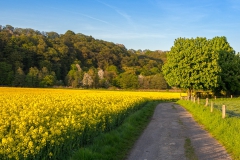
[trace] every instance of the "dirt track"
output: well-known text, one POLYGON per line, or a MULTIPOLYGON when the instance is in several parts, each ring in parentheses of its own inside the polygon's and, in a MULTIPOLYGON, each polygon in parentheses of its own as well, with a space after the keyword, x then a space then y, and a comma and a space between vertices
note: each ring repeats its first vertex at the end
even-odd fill
POLYGON ((127 160, 186 160, 184 144, 187 137, 189 138, 194 149, 195 153, 199 160, 231 160, 231 158, 226 152, 224 148, 213 138, 194 121, 191 115, 185 109, 178 105, 173 103, 160 103, 156 108, 153 116, 149 124, 140 137, 129 154, 127 160))

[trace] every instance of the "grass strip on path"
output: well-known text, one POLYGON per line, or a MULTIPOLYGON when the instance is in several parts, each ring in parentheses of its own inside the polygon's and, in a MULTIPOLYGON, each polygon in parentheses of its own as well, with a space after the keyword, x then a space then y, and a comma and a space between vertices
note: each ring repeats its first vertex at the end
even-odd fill
POLYGON ((92 144, 78 150, 74 153, 70 159, 73 160, 80 160, 78 159, 87 160, 120 160, 126 158, 127 154, 134 144, 137 139, 140 135, 146 126, 149 122, 154 112, 155 108, 160 101, 149 101, 151 102, 147 102, 143 108, 137 111, 124 120, 123 124, 117 128, 111 131, 106 133, 102 133, 102 134, 95 138, 92 144))
POLYGON ((197 156, 196 155, 193 147, 191 143, 191 141, 188 137, 187 139, 186 137, 184 146, 185 150, 185 155, 188 160, 198 160, 197 156))

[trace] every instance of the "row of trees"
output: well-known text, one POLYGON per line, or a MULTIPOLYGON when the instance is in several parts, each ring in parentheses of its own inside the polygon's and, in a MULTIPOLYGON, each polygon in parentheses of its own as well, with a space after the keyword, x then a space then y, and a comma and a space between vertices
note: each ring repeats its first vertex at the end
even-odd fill
POLYGON ((167 63, 164 65, 163 70, 164 75, 169 85, 174 86, 179 88, 183 88, 188 89, 190 95, 195 90, 208 90, 212 91, 216 94, 240 94, 240 55, 235 53, 233 49, 227 41, 226 37, 214 37, 213 39, 209 39, 197 37, 189 39, 187 38, 179 38, 175 40, 174 45, 171 49, 167 56, 167 63))
POLYGON ((0 26, 0 86, 17 86, 40 87, 48 87, 56 85, 91 88, 102 88, 114 87, 128 89, 128 88, 159 89, 166 89, 168 86, 162 74, 162 68, 163 64, 166 60, 166 52, 145 50, 144 51, 131 49, 127 50, 124 45, 111 43, 78 33, 78 35, 69 30, 64 34, 59 34, 55 32, 41 32, 36 30, 30 29, 15 28, 10 25, 0 26))
POLYGON ((71 69, 68 74, 66 78, 67 78, 67 83, 74 88, 76 87, 97 88, 107 88, 113 86, 120 88, 127 89, 129 88, 132 89, 140 88, 145 89, 165 89, 168 87, 166 82, 162 74, 161 73, 149 76, 137 75, 134 70, 133 72, 129 71, 120 73, 119 72, 115 66, 109 66, 104 72, 101 68, 100 70, 92 68, 89 69, 88 72, 84 72, 81 68, 78 63, 71 65, 71 69))
POLYGON ((228 43, 226 37, 216 37, 209 39, 199 37, 195 38, 179 38, 175 40, 174 45, 169 52, 144 50, 127 50, 124 45, 111 43, 78 33, 76 34, 70 30, 63 34, 59 34, 55 32, 40 32, 36 30, 30 29, 15 28, 9 25, 4 26, 0 26, 0 86, 7 86, 49 87, 56 85, 89 88, 105 88, 114 87, 126 89, 134 89, 138 88, 147 89, 165 89, 169 87, 168 84, 173 87, 188 89, 190 95, 193 91, 200 90, 208 90, 212 91, 216 94, 224 93, 225 94, 240 93, 240 57, 228 43))

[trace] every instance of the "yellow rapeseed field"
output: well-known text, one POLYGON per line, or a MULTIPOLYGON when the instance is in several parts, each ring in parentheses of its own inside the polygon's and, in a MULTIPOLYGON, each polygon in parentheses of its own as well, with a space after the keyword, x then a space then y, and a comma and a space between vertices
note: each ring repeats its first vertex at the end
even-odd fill
POLYGON ((77 146, 80 147, 92 140, 91 138, 101 133, 112 129, 120 124, 126 116, 140 108, 142 103, 150 99, 170 99, 179 98, 180 93, 160 92, 139 92, 117 91, 80 90, 60 89, 41 89, 19 88, 3 88, 0 88, 0 159, 49 159, 55 155, 60 154, 64 151, 68 151, 77 146))

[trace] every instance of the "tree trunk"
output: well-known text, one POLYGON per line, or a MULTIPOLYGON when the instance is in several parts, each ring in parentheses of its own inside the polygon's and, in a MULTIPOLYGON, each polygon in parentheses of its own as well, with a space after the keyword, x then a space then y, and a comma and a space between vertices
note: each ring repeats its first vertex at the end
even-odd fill
POLYGON ((188 97, 191 98, 192 97, 192 93, 193 89, 192 88, 188 88, 188 97))

